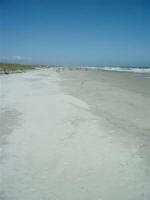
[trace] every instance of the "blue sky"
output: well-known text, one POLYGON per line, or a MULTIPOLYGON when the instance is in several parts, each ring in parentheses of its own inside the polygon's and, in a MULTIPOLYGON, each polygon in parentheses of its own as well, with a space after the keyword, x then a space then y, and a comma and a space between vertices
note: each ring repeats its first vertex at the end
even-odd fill
POLYGON ((79 0, 52 0, 0 0, 0 61, 7 62, 12 62, 32 64, 47 64, 70 65, 86 65, 90 66, 119 65, 135 65, 150 66, 150 0, 79 0))

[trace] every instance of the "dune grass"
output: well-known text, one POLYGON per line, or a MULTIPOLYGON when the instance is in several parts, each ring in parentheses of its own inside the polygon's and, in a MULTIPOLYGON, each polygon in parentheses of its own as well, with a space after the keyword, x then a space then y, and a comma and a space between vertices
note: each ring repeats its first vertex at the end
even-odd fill
POLYGON ((19 64, 5 63, 0 63, 0 73, 2 73, 4 68, 7 70, 5 71, 12 72, 19 71, 23 71, 35 69, 41 66, 39 65, 23 65, 19 64))

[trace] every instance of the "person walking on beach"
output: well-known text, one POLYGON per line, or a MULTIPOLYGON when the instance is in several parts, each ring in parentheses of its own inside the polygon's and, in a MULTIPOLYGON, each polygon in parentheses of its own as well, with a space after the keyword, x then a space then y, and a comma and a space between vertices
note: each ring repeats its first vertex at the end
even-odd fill
POLYGON ((6 68, 3 68, 4 75, 5 74, 9 74, 6 70, 6 68))

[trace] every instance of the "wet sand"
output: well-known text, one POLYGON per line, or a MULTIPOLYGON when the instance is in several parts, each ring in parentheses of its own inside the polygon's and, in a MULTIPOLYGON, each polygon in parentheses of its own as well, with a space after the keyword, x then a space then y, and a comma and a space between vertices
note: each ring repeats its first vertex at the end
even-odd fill
POLYGON ((89 106, 91 112, 99 118, 99 122, 101 126, 112 134, 113 132, 118 137, 124 137, 124 135, 129 136, 123 140, 127 139, 127 145, 132 144, 138 140, 139 140, 140 145, 143 145, 148 148, 150 140, 150 106, 150 79, 132 75, 134 74, 116 72, 100 71, 94 71, 80 71, 66 72, 62 74, 64 78, 65 85, 64 89, 66 93, 74 96, 86 102, 89 106), (144 143, 148 143, 147 145, 144 143))
POLYGON ((0 173, 0 199, 5 200, 33 200, 42 199, 47 200, 51 199, 64 200, 114 200, 150 200, 150 152, 149 148, 150 138, 150 124, 149 122, 150 110, 149 106, 150 102, 150 80, 142 77, 133 77, 132 75, 124 73, 88 71, 66 71, 59 73, 46 69, 48 70, 39 70, 26 73, 0 77, 2 85, 0 94, 1 98, 0 123, 1 127, 0 132, 0 173))

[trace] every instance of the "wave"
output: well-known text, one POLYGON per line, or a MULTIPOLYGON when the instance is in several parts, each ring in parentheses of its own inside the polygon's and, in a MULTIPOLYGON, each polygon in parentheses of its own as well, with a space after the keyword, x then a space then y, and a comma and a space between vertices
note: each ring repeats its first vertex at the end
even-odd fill
POLYGON ((150 67, 99 67, 99 69, 109 71, 113 71, 126 72, 141 73, 146 74, 150 74, 150 67))

